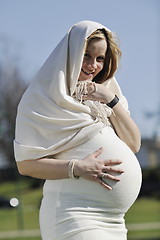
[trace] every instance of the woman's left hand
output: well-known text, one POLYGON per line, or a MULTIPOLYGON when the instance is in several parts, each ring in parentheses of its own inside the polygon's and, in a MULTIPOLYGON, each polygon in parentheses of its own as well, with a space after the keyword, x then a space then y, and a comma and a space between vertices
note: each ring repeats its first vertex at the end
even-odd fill
MULTIPOLYGON (((120 138, 123 141, 127 144, 134 153, 138 153, 141 143, 141 138, 139 130, 137 126, 128 113, 123 107, 119 101, 114 107, 114 114, 112 114, 109 118, 113 126, 116 133, 120 138)), ((98 84, 93 82, 87 82, 87 89, 88 93, 82 96, 82 100, 86 100, 97 101, 107 104, 113 100, 115 96, 107 87, 102 84, 98 84)))
POLYGON ((107 103, 111 101, 114 97, 114 94, 107 88, 103 85, 102 84, 98 84, 93 82, 88 82, 87 85, 87 89, 88 93, 82 96, 82 100, 87 100, 98 101, 103 103, 107 103))

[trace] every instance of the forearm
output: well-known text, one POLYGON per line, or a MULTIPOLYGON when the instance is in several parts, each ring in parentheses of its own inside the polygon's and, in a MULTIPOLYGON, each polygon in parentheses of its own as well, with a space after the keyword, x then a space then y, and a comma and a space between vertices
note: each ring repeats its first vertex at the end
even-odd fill
POLYGON ((134 153, 138 152, 140 147, 141 142, 141 138, 139 130, 135 123, 129 115, 124 109, 121 104, 121 103, 118 102, 113 108, 114 113, 110 116, 110 120, 115 130, 115 131, 120 138, 122 140, 129 146, 134 153))
POLYGON ((52 180, 59 179, 63 179, 68 178, 68 164, 69 160, 61 160, 57 159, 41 158, 43 159, 26 160, 21 162, 17 162, 17 166, 20 173, 20 174, 30 176, 35 178, 52 180))
POLYGON ((112 189, 107 183, 103 181, 104 178, 113 180, 114 181, 120 181, 120 175, 124 172, 122 168, 117 167, 123 162, 117 159, 109 159, 105 160, 99 159, 100 154, 103 152, 103 148, 101 147, 86 157, 80 160, 75 160, 73 165, 69 165, 72 161, 68 160, 52 159, 45 158, 41 159, 28 160, 17 162, 18 169, 21 174, 41 179, 46 179, 50 180, 63 179, 70 177, 73 178, 78 177, 82 177, 88 180, 97 182, 97 183, 110 190, 112 189), (112 175, 114 173, 118 174, 119 176, 112 175))

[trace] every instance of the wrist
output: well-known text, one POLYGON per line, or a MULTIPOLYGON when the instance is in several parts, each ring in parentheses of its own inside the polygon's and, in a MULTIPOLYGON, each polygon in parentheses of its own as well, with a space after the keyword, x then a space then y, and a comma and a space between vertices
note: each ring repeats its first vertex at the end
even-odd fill
POLYGON ((80 178, 79 177, 79 174, 78 176, 76 169, 76 163, 79 161, 77 159, 73 159, 69 161, 68 164, 68 174, 69 178, 76 179, 80 178))
POLYGON ((113 99, 112 97, 112 100, 110 102, 106 103, 107 106, 111 108, 113 108, 119 101, 119 99, 116 94, 113 99))
POLYGON ((105 104, 107 104, 112 101, 115 96, 115 94, 111 93, 109 93, 109 95, 108 93, 106 97, 105 95, 105 102, 104 100, 105 104))
POLYGON ((73 173, 74 171, 74 175, 77 179, 78 178, 81 176, 80 172, 81 172, 79 164, 80 164, 80 160, 77 160, 74 165, 74 169, 73 173))

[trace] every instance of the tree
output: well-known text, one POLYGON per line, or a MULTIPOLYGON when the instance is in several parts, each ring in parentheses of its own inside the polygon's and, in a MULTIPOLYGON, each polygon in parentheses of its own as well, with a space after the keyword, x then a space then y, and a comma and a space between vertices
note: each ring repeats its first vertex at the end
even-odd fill
POLYGON ((27 83, 24 81, 24 77, 21 75, 19 67, 16 65, 16 61, 10 61, 8 60, 2 61, 2 58, 0 61, 0 146, 1 158, 3 155, 3 161, 11 166, 14 166, 14 158, 13 143, 15 132, 15 124, 17 109, 18 104, 22 95, 27 87, 27 83))

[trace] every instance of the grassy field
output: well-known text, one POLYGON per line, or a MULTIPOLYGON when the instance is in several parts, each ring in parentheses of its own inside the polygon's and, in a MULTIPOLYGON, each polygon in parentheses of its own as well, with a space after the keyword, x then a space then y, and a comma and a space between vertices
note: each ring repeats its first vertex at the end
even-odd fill
MULTIPOLYGON (((0 209, 0 237, 2 232, 9 231, 24 229, 24 230, 29 229, 39 229, 39 224, 38 215, 39 207, 42 196, 42 188, 31 190, 28 188, 29 182, 26 180, 22 182, 12 183, 5 183, 0 185, 0 196, 10 197, 17 197, 21 202, 21 207, 13 209, 0 209)), ((145 223, 160 222, 160 201, 156 199, 150 198, 139 198, 130 209, 126 215, 126 224, 141 223, 145 223)), ((160 239, 160 229, 154 230, 150 230, 149 228, 146 230, 133 230, 135 231, 130 230, 128 234, 128 240, 142 240, 146 239, 150 240, 154 239, 156 240, 160 239)), ((38 236, 36 237, 32 237, 28 238, 28 237, 22 238, 24 237, 16 238, 3 238, 3 240, 10 240, 8 239, 17 240, 38 240, 42 239, 38 236)))
POLYGON ((42 195, 42 189, 30 190, 29 190, 27 181, 23 181, 25 182, 17 183, 7 183, 0 186, 0 195, 10 198, 15 197, 19 199, 22 205, 18 208, 8 209, 1 209, 0 214, 0 231, 5 231, 21 229, 35 229, 39 228, 38 219, 38 210, 40 203, 40 202, 42 195))
POLYGON ((6 238, 2 240, 41 240, 41 238, 39 237, 32 237, 34 238, 30 237, 29 238, 28 237, 24 238, 6 238))

